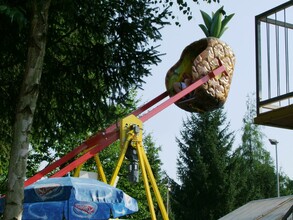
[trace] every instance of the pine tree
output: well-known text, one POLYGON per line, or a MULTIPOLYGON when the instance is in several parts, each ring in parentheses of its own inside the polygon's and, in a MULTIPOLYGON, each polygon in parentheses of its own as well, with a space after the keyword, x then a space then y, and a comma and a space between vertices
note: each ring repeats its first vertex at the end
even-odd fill
POLYGON ((217 219, 231 210, 233 205, 233 198, 234 190, 232 182, 233 176, 230 157, 231 149, 234 139, 234 134, 229 131, 229 123, 226 123, 226 117, 222 109, 197 115, 193 113, 183 124, 183 129, 181 132, 181 140, 177 139, 179 147, 179 157, 177 162, 178 168, 178 176, 182 184, 180 186, 173 183, 173 193, 171 199, 172 208, 175 213, 176 219, 203 219, 217 219))
POLYGON ((293 193, 293 180, 290 179, 285 173, 281 172, 280 175, 280 192, 281 196, 290 195, 292 195, 293 193))
MULTIPOLYGON (((148 202, 147 202, 145 189, 141 172, 141 168, 139 168, 139 178, 138 183, 134 183, 129 180, 129 160, 124 158, 121 168, 119 172, 119 179, 117 187, 122 190, 129 195, 137 200, 139 207, 139 211, 127 218, 142 219, 150 219, 150 214, 148 202)), ((151 134, 145 134, 143 140, 143 145, 146 153, 160 192, 163 199, 163 201, 166 197, 167 190, 165 174, 161 170, 162 163, 159 157, 159 153, 161 148, 157 146, 152 137, 151 134)), ((111 178, 114 170, 117 164, 117 162, 120 152, 120 143, 121 142, 117 141, 107 148, 100 152, 99 156, 106 176, 108 182, 111 178)), ((91 171, 95 171, 96 167, 95 166, 94 160, 90 160, 83 166, 83 170, 91 171)), ((157 218, 160 219, 160 211, 157 203, 154 194, 152 196, 154 204, 155 211, 157 214, 157 218)))
POLYGON ((272 197, 276 195, 276 186, 273 162, 270 156, 270 153, 263 148, 263 134, 260 127, 252 122, 256 114, 255 109, 255 101, 248 96, 247 107, 247 111, 244 117, 243 122, 243 126, 242 143, 240 147, 236 149, 235 154, 235 159, 238 167, 237 190, 238 188, 237 197, 237 202, 236 206, 242 205, 252 200, 272 197))

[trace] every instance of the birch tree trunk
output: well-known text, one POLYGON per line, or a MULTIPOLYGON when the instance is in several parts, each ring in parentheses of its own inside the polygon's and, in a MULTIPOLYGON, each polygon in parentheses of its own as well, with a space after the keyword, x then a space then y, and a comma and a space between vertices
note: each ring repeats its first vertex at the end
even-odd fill
POLYGON ((8 185, 6 197, 6 202, 4 214, 4 220, 17 219, 21 219, 23 209, 22 205, 24 197, 24 182, 26 175, 27 158, 29 150, 29 136, 38 97, 39 89, 44 57, 45 53, 48 24, 48 13, 50 4, 50 0, 31 0, 30 5, 32 14, 31 23, 31 29, 29 35, 29 39, 27 59, 26 67, 20 93, 16 111, 16 115, 14 127, 13 143, 10 154, 10 159, 8 181, 8 185))

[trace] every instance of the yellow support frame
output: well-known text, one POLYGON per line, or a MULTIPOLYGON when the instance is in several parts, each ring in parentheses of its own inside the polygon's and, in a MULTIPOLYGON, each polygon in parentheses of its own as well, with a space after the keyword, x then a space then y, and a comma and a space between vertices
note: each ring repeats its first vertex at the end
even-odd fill
POLYGON ((114 186, 114 184, 120 170, 123 160, 124 160, 128 145, 133 136, 133 132, 130 132, 129 131, 128 136, 125 141, 124 145, 121 150, 117 164, 112 176, 112 177, 109 184, 112 186, 114 186))
MULTIPOLYGON (((156 220, 156 218, 149 182, 153 190, 159 207, 164 220, 169 220, 168 215, 161 196, 154 176, 152 171, 143 146, 143 140, 142 130, 143 125, 142 121, 135 116, 131 115, 121 120, 120 125, 120 141, 121 151, 116 166, 109 184, 113 186, 117 177, 125 157, 126 152, 129 146, 134 147, 137 151, 139 163, 144 183, 147 199, 152 220, 156 220)), ((97 167, 98 176, 100 177, 103 182, 107 183, 106 177, 98 154, 94 156, 97 167)), ((75 169, 74 177, 78 177, 83 164, 81 164, 75 169)), ((84 152, 85 153, 92 149, 91 148, 84 152)))
MULTIPOLYGON (((96 163, 97 170, 98 176, 98 178, 105 183, 107 183, 107 180, 103 169, 102 164, 99 157, 99 154, 96 154, 94 157, 94 159, 96 163)), ((81 164, 76 168, 73 176, 75 177, 79 177, 80 173, 81 170, 84 164, 83 162, 82 164, 81 164)), ((85 153, 92 149, 91 147, 90 149, 89 149, 82 153, 85 153)))
POLYGON ((123 161, 125 157, 126 152, 129 145, 137 150, 138 157, 143 179, 146 193, 147 199, 152 220, 156 220, 156 216, 155 214, 153 202, 151 194, 149 182, 150 182, 152 187, 161 212, 162 216, 164 220, 169 220, 168 215, 161 196, 148 160, 142 144, 142 126, 143 122, 133 115, 131 115, 121 120, 120 129, 121 150, 117 165, 113 173, 110 183, 110 185, 114 185, 114 183, 117 177, 123 161))

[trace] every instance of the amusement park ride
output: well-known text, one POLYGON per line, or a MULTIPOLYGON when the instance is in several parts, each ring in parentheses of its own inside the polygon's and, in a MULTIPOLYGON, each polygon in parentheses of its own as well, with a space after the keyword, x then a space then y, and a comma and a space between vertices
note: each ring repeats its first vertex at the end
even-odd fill
POLYGON ((181 102, 182 98, 207 82, 211 79, 224 74, 227 74, 225 67, 219 60, 219 66, 175 95, 164 101, 163 100, 169 95, 167 91, 163 93, 131 113, 131 114, 120 121, 120 126, 113 124, 103 131, 99 132, 87 140, 67 154, 58 160, 49 165, 29 179, 25 181, 25 186, 29 186, 52 172, 57 168, 60 169, 50 177, 62 177, 72 170, 76 169, 75 175, 77 175, 83 163, 93 157, 96 160, 99 177, 103 182, 107 183, 101 162, 99 158, 98 153, 120 138, 121 150, 119 158, 111 179, 108 184, 114 185, 119 172, 119 170, 124 159, 128 148, 133 148, 136 150, 143 179, 148 203, 151 216, 152 219, 156 219, 153 202, 150 191, 150 183, 153 190, 162 215, 163 219, 169 219, 168 215, 159 191, 142 143, 142 137, 143 123, 157 114, 172 104, 181 102), (83 155, 61 169, 59 168, 82 153, 83 155), (150 110, 148 112, 142 115, 146 110, 150 110))
MULTIPOLYGON (((174 103, 179 107, 187 111, 194 112, 199 112, 213 110, 223 105, 228 94, 235 62, 234 54, 228 45, 216 38, 212 37, 207 37, 189 45, 184 49, 180 59, 168 72, 166 78, 166 84, 167 90, 158 96, 134 111, 129 115, 121 120, 118 124, 114 123, 106 129, 97 133, 67 154, 58 160, 49 165, 29 179, 25 181, 25 187, 34 183, 57 170, 51 177, 63 177, 75 169, 74 176, 79 176, 79 172, 83 164, 89 159, 94 157, 97 165, 98 175, 101 181, 107 183, 106 177, 99 156, 99 152, 108 147, 117 140, 120 139, 121 151, 115 168, 111 178, 108 184, 114 186, 117 179, 120 168, 129 151, 136 151, 142 175, 151 217, 152 220, 156 219, 153 202, 150 190, 152 188, 161 212, 162 218, 165 220, 169 219, 168 215, 158 188, 142 143, 143 123, 174 103), (172 92, 172 86, 174 82, 183 82, 186 78, 186 73, 191 73, 192 77, 191 84, 181 91, 177 93, 172 92)), ((289 105, 290 109, 289 114, 285 114, 286 118, 284 120, 284 113, 273 116, 277 111, 266 112, 262 114, 258 109, 258 116, 255 120, 255 123, 273 126, 291 128, 293 123, 292 105, 289 105), (288 116, 291 120, 288 123, 288 116)), ((269 95, 267 100, 262 100, 260 94, 262 94, 260 79, 262 75, 260 66, 257 69, 258 93, 257 100, 258 108, 265 107, 269 104, 276 102, 288 97, 292 98, 292 92, 278 97, 271 97, 269 88, 269 95)), ((272 22, 266 17, 271 14, 264 14, 257 17, 257 24, 260 29, 260 22, 269 22, 274 25, 279 24, 293 29, 291 24, 289 25, 284 22, 272 22)), ((291 1, 275 9, 282 10, 293 2, 291 1)), ((257 58, 257 67, 260 60, 260 54, 257 58)), ((288 108, 280 108, 282 111, 288 108)), ((259 39, 259 35, 255 38, 259 39)))

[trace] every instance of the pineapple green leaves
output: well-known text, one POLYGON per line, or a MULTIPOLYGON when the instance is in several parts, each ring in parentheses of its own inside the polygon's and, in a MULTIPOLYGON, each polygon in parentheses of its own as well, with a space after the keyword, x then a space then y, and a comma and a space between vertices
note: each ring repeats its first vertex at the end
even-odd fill
POLYGON ((207 37, 213 37, 220 38, 227 28, 227 24, 231 19, 234 15, 235 14, 227 15, 223 8, 225 6, 223 6, 214 13, 212 13, 212 17, 205 12, 200 10, 204 23, 199 25, 201 29, 202 29, 206 36, 207 37))

